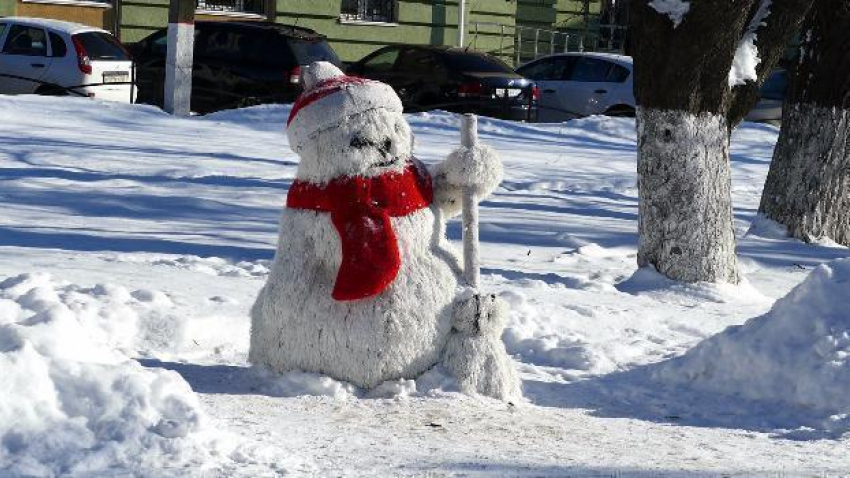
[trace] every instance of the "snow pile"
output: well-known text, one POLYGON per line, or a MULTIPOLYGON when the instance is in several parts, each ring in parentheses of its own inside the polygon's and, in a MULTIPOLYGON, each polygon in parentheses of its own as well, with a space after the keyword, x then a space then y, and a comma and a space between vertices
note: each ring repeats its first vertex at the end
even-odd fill
POLYGON ((683 356, 660 365, 653 373, 658 381, 688 384, 696 389, 758 401, 784 403, 820 414, 850 413, 850 328, 850 313, 842 299, 850 295, 850 258, 820 266, 786 296, 778 300, 767 314, 750 320, 741 326, 734 326, 700 344, 683 356))
POLYGON ((161 255, 153 257, 145 255, 121 254, 106 258, 113 262, 123 262, 172 267, 188 271, 199 272, 213 276, 265 278, 268 274, 271 260, 244 261, 233 262, 223 258, 213 256, 207 257, 201 257, 193 255, 161 255))
MULTIPOLYGON (((95 475, 126 468, 144 474, 165 469, 181 470, 184 475, 195 473, 196 469, 251 465, 256 451, 245 447, 228 435, 216 432, 200 408, 197 397, 186 382, 176 373, 159 369, 146 369, 122 352, 131 348, 136 339, 140 317, 128 304, 136 300, 125 288, 102 285, 87 289, 71 284, 58 284, 48 274, 25 274, 0 282, 0 476, 95 475)), ((164 300, 159 294, 135 291, 142 300, 164 300)))
POLYGON ((684 16, 689 10, 690 6, 689 2, 678 0, 654 0, 649 3, 649 6, 656 10, 657 12, 668 16, 673 23, 675 29, 680 24, 684 16))
POLYGON ((356 387, 347 382, 334 379, 321 374, 297 371, 291 371, 279 374, 263 367, 256 367, 251 370, 253 376, 251 378, 256 381, 257 388, 267 395, 279 397, 314 396, 325 396, 340 400, 345 400, 355 398, 358 391, 356 387))
POLYGON ((234 263, 222 258, 216 257, 180 256, 172 258, 163 258, 153 261, 153 265, 162 265, 200 272, 212 275, 231 277, 254 277, 263 278, 268 275, 270 261, 266 260, 250 261, 241 261, 234 263))
POLYGON ((748 81, 757 81, 757 75, 756 68, 761 60, 758 54, 758 50, 755 44, 756 36, 756 30, 763 25, 769 13, 769 8, 773 0, 762 0, 758 10, 749 24, 741 40, 738 45, 728 77, 729 88, 744 84, 748 81))

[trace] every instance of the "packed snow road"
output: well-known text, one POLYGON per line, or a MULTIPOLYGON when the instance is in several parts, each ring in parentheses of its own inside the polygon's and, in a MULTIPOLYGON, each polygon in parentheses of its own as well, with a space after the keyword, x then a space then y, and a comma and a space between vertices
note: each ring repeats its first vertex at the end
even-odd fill
MULTIPOLYGON (((266 276, 277 237, 277 221, 298 163, 284 135, 288 107, 267 106, 178 120, 152 108, 64 98, 0 97, 0 397, 0 476, 114 476, 276 476, 282 474, 329 476, 520 476, 839 475, 850 471, 846 418, 810 415, 792 405, 747 401, 738 396, 706 394, 674 380, 651 383, 665 362, 724 329, 763 314, 821 263, 850 256, 849 250, 828 244, 806 245, 789 239, 773 224, 755 216, 777 128, 746 123, 733 134, 733 188, 739 256, 745 283, 739 286, 683 285, 635 267, 637 218, 634 121, 595 117, 563 124, 529 125, 481 119, 481 139, 502 152, 506 181, 481 208, 483 288, 501 294, 513 307, 503 339, 522 376, 527 403, 514 405, 458 395, 440 374, 385 384, 369 394, 323 376, 299 373, 276 376, 247 367, 248 310, 266 276)), ((459 143, 457 116, 435 112, 407 116, 416 137, 416 156, 432 165, 459 143)), ((460 241, 459 222, 450 223, 449 238, 460 241)))

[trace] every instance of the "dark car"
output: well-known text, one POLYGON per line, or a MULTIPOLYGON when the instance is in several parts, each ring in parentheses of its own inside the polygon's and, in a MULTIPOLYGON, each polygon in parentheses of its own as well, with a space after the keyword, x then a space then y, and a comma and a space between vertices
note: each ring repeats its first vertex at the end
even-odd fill
POLYGON ((532 121, 536 119, 537 88, 534 83, 524 78, 503 62, 486 54, 456 48, 433 46, 396 45, 381 48, 348 67, 349 74, 380 80, 390 85, 395 89, 408 111, 420 111, 437 108, 457 112, 470 112, 499 118, 532 121))
MULTIPOLYGON (((340 61, 323 36, 310 29, 264 22, 208 22, 200 21, 195 23, 195 35, 191 107, 194 112, 203 113, 257 104, 293 102, 302 90, 300 83, 300 67, 322 59, 340 66, 340 61)), ((165 63, 167 48, 167 29, 162 29, 130 47, 137 64, 136 78, 139 89, 138 102, 162 106, 165 77, 165 63)))
POLYGON ((787 69, 777 69, 772 72, 765 81, 759 92, 760 96, 760 100, 747 115, 745 119, 749 121, 765 122, 779 125, 781 121, 783 104, 785 99, 789 81, 787 69))

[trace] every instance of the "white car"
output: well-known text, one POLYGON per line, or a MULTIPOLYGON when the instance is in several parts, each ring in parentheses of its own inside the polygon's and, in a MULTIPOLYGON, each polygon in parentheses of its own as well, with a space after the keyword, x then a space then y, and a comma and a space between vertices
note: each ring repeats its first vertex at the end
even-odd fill
POLYGON ((0 94, 45 94, 83 96, 106 100, 131 103, 135 97, 135 88, 131 85, 133 64, 128 53, 118 41, 107 31, 74 23, 34 18, 10 17, 0 19, 0 94))
POLYGON ((538 122, 558 122, 595 114, 604 114, 620 116, 634 116, 635 102, 633 91, 633 62, 631 57, 612 54, 589 52, 576 52, 552 55, 536 59, 517 68, 517 73, 536 82, 540 92, 538 122))

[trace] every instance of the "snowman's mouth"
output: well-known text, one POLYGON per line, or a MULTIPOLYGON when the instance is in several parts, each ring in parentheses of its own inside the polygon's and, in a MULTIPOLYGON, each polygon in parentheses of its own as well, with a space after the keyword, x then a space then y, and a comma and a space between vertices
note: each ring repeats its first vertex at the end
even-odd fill
POLYGON ((384 161, 376 163, 373 164, 374 167, 381 168, 394 166, 398 164, 399 160, 399 158, 395 158, 393 159, 384 161))
POLYGON ((389 154, 392 147, 392 139, 387 138, 382 141, 375 141, 358 136, 351 139, 350 144, 351 147, 356 149, 373 148, 379 151, 382 155, 386 156, 389 154))

